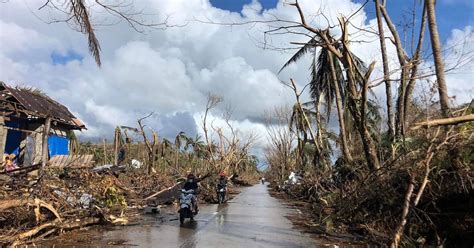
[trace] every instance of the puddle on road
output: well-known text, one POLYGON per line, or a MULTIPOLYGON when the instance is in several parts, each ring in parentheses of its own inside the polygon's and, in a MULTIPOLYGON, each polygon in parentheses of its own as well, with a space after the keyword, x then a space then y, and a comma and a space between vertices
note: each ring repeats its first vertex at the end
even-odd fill
POLYGON ((185 248, 204 247, 224 247, 228 248, 239 247, 314 247, 315 241, 308 235, 295 230, 289 220, 283 217, 290 212, 288 208, 269 195, 266 186, 257 185, 245 189, 242 193, 226 204, 201 205, 199 213, 196 217, 194 222, 186 221, 183 225, 179 224, 176 209, 172 207, 162 208, 162 214, 153 216, 143 216, 138 225, 119 227, 115 226, 107 227, 99 226, 80 231, 67 233, 59 237, 37 243, 37 247, 181 247, 185 248))

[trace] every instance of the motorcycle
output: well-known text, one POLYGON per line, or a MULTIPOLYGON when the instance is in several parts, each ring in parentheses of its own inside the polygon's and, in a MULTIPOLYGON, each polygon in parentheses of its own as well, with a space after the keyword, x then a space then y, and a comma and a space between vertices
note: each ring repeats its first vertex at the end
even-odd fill
POLYGON ((222 188, 219 189, 218 187, 217 191, 218 203, 221 204, 225 202, 226 200, 226 187, 222 187, 222 188))
POLYGON ((189 190, 182 189, 181 191, 179 215, 180 223, 183 224, 185 219, 189 217, 192 222, 194 217, 197 213, 193 210, 195 210, 195 205, 197 200, 193 198, 195 198, 195 191, 191 189, 189 190))

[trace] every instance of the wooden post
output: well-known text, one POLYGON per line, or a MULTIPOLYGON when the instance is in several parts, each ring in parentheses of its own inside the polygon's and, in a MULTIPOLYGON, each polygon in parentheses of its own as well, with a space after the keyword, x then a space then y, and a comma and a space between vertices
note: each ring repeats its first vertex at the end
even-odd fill
POLYGON ((104 164, 107 164, 107 156, 106 143, 106 139, 103 139, 103 148, 104 160, 104 164))
POLYGON ((118 165, 118 155, 120 147, 120 129, 118 126, 115 130, 114 141, 114 165, 118 165))
POLYGON ((48 116, 45 121, 44 128, 43 126, 42 149, 42 167, 43 169, 46 165, 48 161, 48 150, 49 152, 48 145, 48 140, 50 131, 51 123, 51 117, 48 116))
POLYGON ((0 163, 3 163, 3 160, 6 142, 7 130, 4 125, 5 125, 4 118, 3 116, 0 116, 0 163))

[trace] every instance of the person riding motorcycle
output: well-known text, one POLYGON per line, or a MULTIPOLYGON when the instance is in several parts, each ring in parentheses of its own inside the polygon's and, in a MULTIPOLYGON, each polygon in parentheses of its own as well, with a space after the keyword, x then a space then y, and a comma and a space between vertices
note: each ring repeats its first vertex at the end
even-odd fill
POLYGON ((226 176, 224 172, 222 172, 219 174, 219 178, 217 186, 219 190, 220 189, 225 188, 227 185, 227 180, 226 176))
MULTIPOLYGON (((222 172, 219 174, 219 178, 217 184, 218 199, 220 199, 219 196, 220 193, 219 193, 221 189, 225 189, 223 190, 226 191, 227 184, 227 180, 226 176, 224 172, 222 172)), ((224 198, 225 200, 225 196, 224 194, 224 198)), ((224 201, 223 199, 222 201, 224 201)))
POLYGON ((187 180, 183 186, 183 189, 187 191, 188 190, 194 190, 193 198, 193 202, 194 210, 197 215, 198 212, 198 207, 196 194, 198 193, 198 187, 199 189, 198 183, 194 175, 195 174, 189 173, 187 176, 187 180))

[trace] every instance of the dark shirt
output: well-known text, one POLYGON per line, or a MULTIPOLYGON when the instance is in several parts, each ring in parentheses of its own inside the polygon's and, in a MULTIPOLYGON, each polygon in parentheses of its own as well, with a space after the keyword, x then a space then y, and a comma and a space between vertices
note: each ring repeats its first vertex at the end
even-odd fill
POLYGON ((191 182, 185 181, 187 182, 183 185, 183 189, 188 190, 192 189, 196 191, 197 191, 198 187, 198 185, 196 181, 191 182))
POLYGON ((218 182, 218 186, 217 184, 218 189, 220 189, 226 187, 227 183, 227 179, 223 178, 225 179, 220 178, 218 182))

